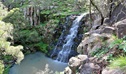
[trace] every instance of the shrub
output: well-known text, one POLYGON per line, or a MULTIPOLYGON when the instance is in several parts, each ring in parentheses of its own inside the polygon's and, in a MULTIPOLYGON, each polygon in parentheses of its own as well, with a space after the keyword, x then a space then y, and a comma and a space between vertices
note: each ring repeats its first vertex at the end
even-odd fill
POLYGON ((2 61, 0 59, 0 74, 3 74, 4 69, 4 65, 2 61))
POLYGON ((3 21, 9 23, 13 24, 15 29, 18 29, 23 28, 27 26, 29 26, 28 23, 23 14, 20 10, 19 8, 14 8, 11 10, 10 11, 7 16, 3 18, 3 21))
POLYGON ((45 53, 47 53, 47 50, 48 44, 42 43, 44 42, 41 42, 34 45, 36 47, 41 51, 45 53))
POLYGON ((3 55, 8 55, 12 56, 18 60, 15 62, 20 63, 21 60, 23 60, 24 56, 21 50, 22 48, 23 50, 23 46, 19 45, 21 46, 12 46, 10 41, 9 43, 7 40, 7 39, 9 36, 12 40, 13 38, 13 36, 11 36, 13 28, 12 26, 14 25, 6 23, 5 23, 1 21, 0 22, 0 37, 1 35, 0 40, 0 54, 3 55))

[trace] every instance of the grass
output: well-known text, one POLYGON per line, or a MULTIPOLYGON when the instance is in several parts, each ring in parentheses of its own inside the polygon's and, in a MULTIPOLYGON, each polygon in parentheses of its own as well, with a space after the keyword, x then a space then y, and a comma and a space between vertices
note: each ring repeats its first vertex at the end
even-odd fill
POLYGON ((122 69, 126 67, 126 57, 121 56, 116 58, 110 63, 109 67, 112 68, 118 68, 122 69))

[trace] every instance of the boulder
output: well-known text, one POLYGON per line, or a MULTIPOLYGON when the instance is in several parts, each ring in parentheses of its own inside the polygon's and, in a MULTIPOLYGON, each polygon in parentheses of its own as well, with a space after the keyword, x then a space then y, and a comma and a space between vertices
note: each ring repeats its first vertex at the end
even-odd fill
POLYGON ((111 34, 105 33, 100 34, 96 33, 91 34, 90 36, 90 34, 85 37, 83 41, 82 39, 82 41, 77 48, 77 52, 82 54, 91 55, 91 53, 95 51, 97 49, 101 48, 103 45, 104 43, 102 42, 108 40, 113 36, 111 34))
POLYGON ((66 67, 64 73, 67 74, 76 74, 76 70, 78 69, 79 70, 82 66, 84 62, 85 61, 89 58, 88 57, 87 55, 80 55, 82 54, 78 55, 79 56, 75 57, 70 58, 69 63, 68 61, 68 66, 70 67, 66 67))
POLYGON ((71 67, 76 67, 80 66, 80 64, 81 60, 75 57, 71 57, 73 58, 70 58, 68 65, 71 67))
POLYGON ((106 33, 113 34, 115 29, 114 27, 106 26, 105 26, 102 33, 106 33))
POLYGON ((106 68, 102 70, 102 74, 124 74, 126 73, 120 70, 122 69, 114 69, 106 68))
POLYGON ((126 19, 123 20, 118 22, 113 25, 114 26, 116 27, 116 34, 118 37, 119 38, 123 38, 126 34, 126 19))
POLYGON ((78 55, 77 58, 80 59, 81 63, 82 62, 88 59, 88 56, 86 55, 78 55))
POLYGON ((114 70, 104 69, 102 70, 102 74, 112 74, 112 71, 114 70))
POLYGON ((118 4, 117 6, 115 5, 112 6, 113 12, 112 10, 111 15, 109 21, 111 22, 108 22, 112 24, 119 21, 120 21, 124 19, 126 19, 126 5, 125 7, 126 1, 124 0, 121 1, 123 2, 119 3, 119 0, 114 0, 114 2, 118 4))
POLYGON ((96 69, 100 69, 100 66, 96 64, 96 65, 93 63, 89 63, 87 64, 91 67, 89 68, 96 69))
POLYGON ((72 70, 68 67, 66 67, 64 71, 64 74, 72 74, 72 70))
POLYGON ((70 74, 76 74, 76 69, 80 67, 81 65, 81 60, 75 57, 74 57, 70 58, 70 59, 68 63, 69 67, 72 71, 72 73, 70 74))
POLYGON ((80 71, 80 74, 92 74, 93 70, 89 65, 89 63, 87 63, 83 65, 80 71))
MULTIPOLYGON (((93 64, 95 63, 87 63, 83 65, 80 71, 80 74, 91 74, 95 72, 95 71, 100 69, 100 66, 98 65, 93 64)), ((97 73, 96 72, 96 74, 97 74, 97 73)))
POLYGON ((85 39, 84 40, 82 40, 82 42, 79 45, 77 49, 78 53, 88 54, 92 52, 95 50, 95 48, 101 47, 101 43, 102 43, 101 38, 102 37, 101 34, 94 33, 87 37, 85 37, 85 39), (95 47, 98 46, 98 47, 95 47), (93 48, 93 51, 92 48, 93 48), (97 45, 95 46, 95 45, 97 45), (94 47, 94 48, 93 48, 94 47))

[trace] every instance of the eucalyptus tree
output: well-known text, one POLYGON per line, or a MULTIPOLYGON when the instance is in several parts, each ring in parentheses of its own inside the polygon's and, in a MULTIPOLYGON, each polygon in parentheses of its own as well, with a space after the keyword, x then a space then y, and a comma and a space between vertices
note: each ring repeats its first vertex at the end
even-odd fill
POLYGON ((28 19, 32 27, 34 24, 34 26, 40 24, 40 10, 47 8, 50 6, 50 2, 52 1, 49 0, 29 0, 25 1, 26 5, 25 3, 23 7, 24 15, 27 19, 27 21, 28 19))

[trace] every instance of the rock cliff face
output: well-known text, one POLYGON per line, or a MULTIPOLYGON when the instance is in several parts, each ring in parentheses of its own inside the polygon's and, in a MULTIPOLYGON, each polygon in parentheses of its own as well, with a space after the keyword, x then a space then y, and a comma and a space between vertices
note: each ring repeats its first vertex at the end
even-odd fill
POLYGON ((110 55, 110 54, 114 54, 119 53, 116 47, 111 49, 112 50, 107 50, 109 49, 108 47, 110 44, 114 39, 113 35, 115 35, 119 38, 123 38, 126 34, 126 9, 125 5, 126 3, 124 0, 123 3, 119 3, 118 6, 115 6, 114 10, 110 13, 107 15, 112 15, 108 18, 104 18, 104 21, 102 25, 101 24, 101 17, 98 16, 98 14, 94 14, 94 13, 91 15, 93 18, 92 22, 90 23, 88 19, 89 19, 89 15, 83 19, 84 28, 83 26, 85 33, 84 31, 83 37, 81 42, 78 46, 77 48, 77 52, 81 54, 81 55, 76 56, 76 57, 72 57, 69 61, 69 66, 64 70, 65 74, 78 74, 78 73, 82 74, 115 74, 123 74, 120 72, 114 72, 117 71, 113 69, 113 70, 106 68, 106 67, 108 64, 107 60, 110 55), (102 53, 99 55, 97 55, 96 52, 98 53, 102 53), (81 56, 81 59, 79 58, 78 57, 81 56), (104 52, 101 51, 104 50, 104 52), (77 73, 75 72, 79 72, 77 73))

